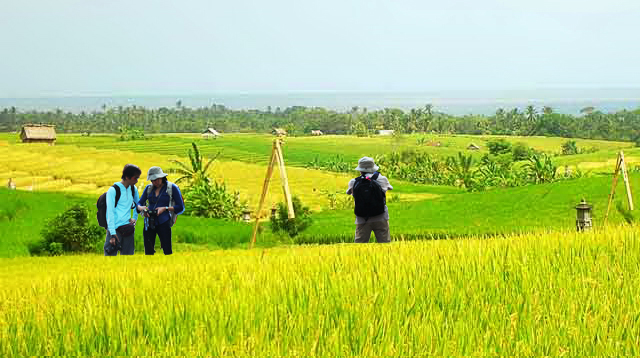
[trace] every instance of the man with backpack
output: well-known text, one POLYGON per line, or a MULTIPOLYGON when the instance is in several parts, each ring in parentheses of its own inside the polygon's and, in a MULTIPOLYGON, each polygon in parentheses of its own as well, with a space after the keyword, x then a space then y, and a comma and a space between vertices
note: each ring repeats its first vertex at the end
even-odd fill
POLYGON ((360 171, 361 175, 349 181, 347 193, 354 196, 356 221, 355 243, 369 243, 371 233, 373 230, 377 243, 386 243, 390 242, 389 219, 388 209, 386 205, 386 192, 393 189, 387 178, 381 175, 377 171, 379 168, 371 157, 363 157, 358 162, 358 166, 355 170, 360 171))
POLYGON ((132 210, 139 199, 139 194, 135 186, 141 174, 141 169, 137 166, 132 164, 128 164, 124 167, 120 183, 116 182, 106 193, 100 196, 97 203, 99 224, 107 230, 105 243, 104 246, 105 256, 117 256, 118 252, 122 255, 134 255, 134 241, 135 225, 137 217, 137 211, 135 219, 132 216, 132 210))
POLYGON ((184 204, 179 187, 167 180, 167 174, 163 172, 160 167, 154 166, 149 169, 147 179, 152 183, 146 186, 138 203, 137 209, 143 212, 145 219, 145 224, 143 233, 145 252, 146 255, 154 255, 155 251, 156 234, 160 240, 161 247, 165 255, 172 255, 172 226, 176 221, 178 215, 184 212, 184 204))

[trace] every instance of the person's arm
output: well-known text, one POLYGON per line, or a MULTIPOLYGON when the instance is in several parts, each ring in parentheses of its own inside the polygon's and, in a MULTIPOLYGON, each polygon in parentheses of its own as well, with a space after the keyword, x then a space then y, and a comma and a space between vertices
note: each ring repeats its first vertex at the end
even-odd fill
POLYGON ((351 195, 352 195, 353 190, 353 186, 355 181, 356 180, 352 179, 349 182, 347 192, 346 190, 346 194, 351 195))
POLYGON ((133 194, 134 192, 133 198, 134 208, 132 208, 131 215, 130 223, 135 224, 140 213, 138 209, 138 205, 137 204, 140 198, 139 199, 139 194, 136 186, 134 184, 133 189, 133 194), (134 209, 136 214, 134 217, 133 213, 134 209))
POLYGON ((147 187, 145 187, 145 188, 142 195, 137 202, 137 210, 141 213, 148 209, 147 206, 143 205, 146 203, 147 199, 147 187))
POLYGON ((109 232, 111 236, 116 236, 115 217, 115 193, 116 191, 114 187, 110 187, 107 192, 106 199, 106 211, 107 227, 109 232))

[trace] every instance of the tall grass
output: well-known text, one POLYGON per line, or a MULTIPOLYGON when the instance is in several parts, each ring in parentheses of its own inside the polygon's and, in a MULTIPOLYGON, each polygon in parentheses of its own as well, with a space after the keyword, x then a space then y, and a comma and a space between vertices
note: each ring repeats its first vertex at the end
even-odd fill
POLYGON ((82 257, 0 260, 0 355, 8 357, 43 355, 190 355, 306 356, 463 355, 636 355, 640 353, 640 295, 639 236, 636 229, 619 228, 590 233, 540 233, 503 238, 391 243, 387 245, 350 245, 184 254, 171 257, 82 257))

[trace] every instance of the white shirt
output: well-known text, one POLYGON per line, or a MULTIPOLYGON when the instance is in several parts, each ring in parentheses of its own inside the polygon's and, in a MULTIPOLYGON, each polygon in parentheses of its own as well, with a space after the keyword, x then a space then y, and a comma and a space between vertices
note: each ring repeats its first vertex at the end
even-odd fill
MULTIPOLYGON (((355 225, 367 223, 386 220, 387 221, 389 220, 388 209, 386 205, 385 206, 384 213, 373 217, 370 217, 367 221, 364 217, 356 216, 355 225)), ((378 182, 385 193, 389 190, 392 190, 393 188, 386 177, 382 175, 378 175, 376 182, 378 182)), ((345 194, 353 195, 353 186, 355 182, 355 178, 349 181, 348 189, 345 194)), ((365 176, 368 178, 372 177, 374 173, 367 173, 365 176)))

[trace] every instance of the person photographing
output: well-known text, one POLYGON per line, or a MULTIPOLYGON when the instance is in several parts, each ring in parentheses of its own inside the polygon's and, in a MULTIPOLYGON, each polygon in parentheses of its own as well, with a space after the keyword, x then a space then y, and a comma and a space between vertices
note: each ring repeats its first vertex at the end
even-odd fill
POLYGON ((360 172, 360 176, 349 181, 346 193, 354 197, 356 221, 355 243, 369 243, 372 230, 378 243, 390 243, 389 216, 388 209, 386 205, 386 192, 393 189, 387 178, 378 172, 379 167, 375 164, 374 159, 367 157, 362 157, 358 162, 358 167, 354 169, 360 172))
POLYGON ((152 183, 147 185, 138 203, 137 209, 143 212, 145 219, 145 223, 143 233, 144 246, 146 255, 154 255, 155 251, 156 236, 159 238, 162 249, 165 255, 172 255, 172 227, 176 220, 178 215, 184 212, 184 204, 179 187, 167 180, 167 174, 163 172, 160 167, 154 166, 149 169, 147 179, 152 183))

